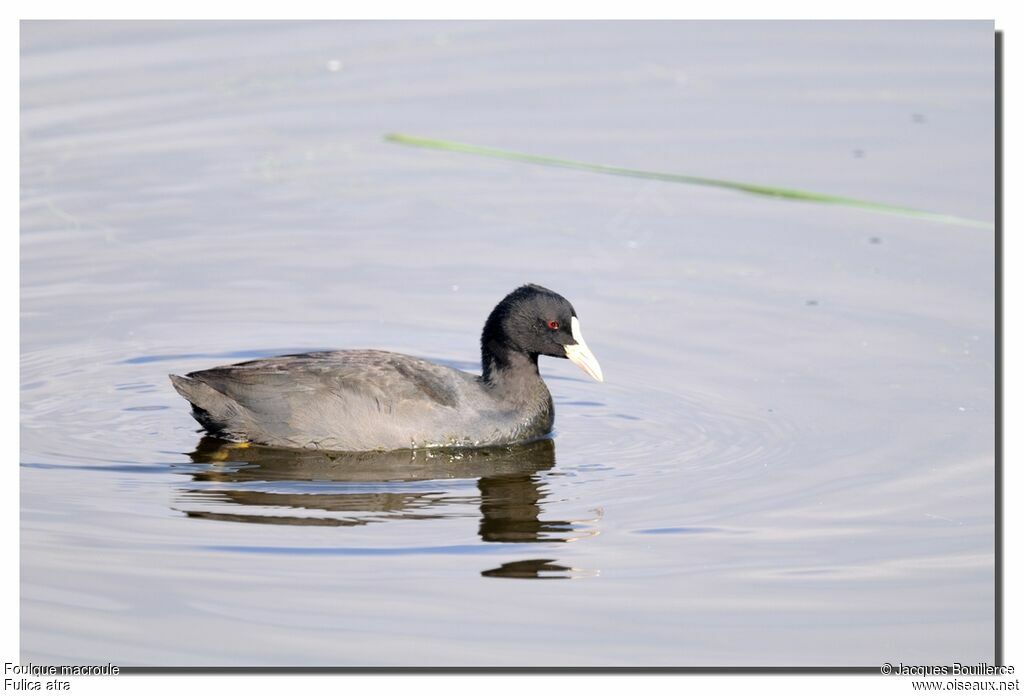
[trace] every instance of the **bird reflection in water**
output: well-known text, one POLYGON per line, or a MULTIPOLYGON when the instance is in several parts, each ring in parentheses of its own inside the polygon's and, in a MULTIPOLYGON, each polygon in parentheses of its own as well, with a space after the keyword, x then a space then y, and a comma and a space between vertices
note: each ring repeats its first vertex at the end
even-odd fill
POLYGON ((574 569, 569 567, 556 564, 552 559, 528 559, 528 560, 509 562, 493 569, 483 571, 482 575, 488 577, 522 578, 539 579, 561 579, 574 576, 571 573, 579 573, 578 569, 574 569))
MULTIPOLYGON (((595 534, 589 520, 548 520, 540 518, 547 490, 541 475, 555 466, 554 441, 547 439, 506 447, 472 450, 410 450, 383 452, 334 452, 319 450, 296 450, 240 445, 205 436, 189 457, 203 469, 191 472, 192 484, 180 497, 184 513, 193 518, 265 524, 355 527, 392 520, 437 519, 465 515, 469 505, 479 505, 479 538, 485 542, 507 543, 566 542, 595 534), (476 478, 476 492, 466 485, 476 478)), ((481 572, 485 577, 535 578, 567 578, 594 574, 559 565, 550 559, 531 559, 504 564, 481 572)))

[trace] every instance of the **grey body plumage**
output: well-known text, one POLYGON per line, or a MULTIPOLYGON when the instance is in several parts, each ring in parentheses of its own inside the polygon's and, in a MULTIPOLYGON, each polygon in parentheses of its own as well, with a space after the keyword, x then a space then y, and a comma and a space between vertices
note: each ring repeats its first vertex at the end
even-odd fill
POLYGON ((600 370, 579 334, 573 306, 554 292, 532 285, 517 289, 498 304, 487 320, 481 342, 484 375, 479 376, 406 355, 378 350, 347 350, 280 356, 193 372, 184 376, 170 375, 174 388, 193 405, 193 416, 210 433, 223 438, 275 446, 350 451, 388 450, 425 447, 479 447, 508 444, 540 437, 552 429, 555 408, 536 364, 540 354, 571 358, 599 380, 600 370))

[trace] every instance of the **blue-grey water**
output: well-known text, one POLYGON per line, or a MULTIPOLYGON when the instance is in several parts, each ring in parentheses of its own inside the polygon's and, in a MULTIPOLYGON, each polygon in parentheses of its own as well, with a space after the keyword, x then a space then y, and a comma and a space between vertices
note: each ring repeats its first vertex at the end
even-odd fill
POLYGON ((21 647, 24 660, 152 665, 864 665, 992 661, 993 653, 994 235, 985 230, 660 182, 621 178, 403 147, 381 137, 393 131, 622 166, 759 182, 870 199, 988 221, 993 219, 993 28, 991 23, 442 23, 438 22, 244 23, 27 22, 21 36, 21 647), (572 300, 607 380, 596 384, 565 360, 540 361, 558 409, 555 438, 526 447, 457 456, 422 452, 368 457, 222 448, 201 438, 165 375, 299 349, 374 347, 406 352, 474 371, 483 319, 503 294, 525 281, 552 287, 572 300))

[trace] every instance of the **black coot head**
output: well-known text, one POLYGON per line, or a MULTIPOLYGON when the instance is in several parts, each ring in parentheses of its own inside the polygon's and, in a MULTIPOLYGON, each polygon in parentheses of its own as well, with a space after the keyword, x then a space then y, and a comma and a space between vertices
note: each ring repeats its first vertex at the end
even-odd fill
POLYGON ((599 364, 584 342, 578 319, 571 303, 559 294, 541 286, 530 284, 518 288, 505 297, 493 310, 485 325, 482 340, 486 366, 488 353, 500 361, 502 353, 509 350, 533 356, 542 355, 570 359, 596 380, 603 381, 599 364))

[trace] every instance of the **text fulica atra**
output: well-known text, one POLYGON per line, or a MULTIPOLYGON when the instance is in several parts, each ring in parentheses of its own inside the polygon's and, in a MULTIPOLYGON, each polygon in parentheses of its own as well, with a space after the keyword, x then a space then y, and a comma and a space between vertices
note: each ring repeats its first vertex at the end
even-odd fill
POLYGON ((604 381, 599 364, 584 342, 574 308, 567 300, 555 292, 536 285, 525 285, 511 292, 494 309, 486 320, 481 338, 482 376, 475 375, 406 355, 376 350, 351 350, 298 354, 256 360, 170 377, 175 389, 193 405, 192 415, 208 432, 226 439, 276 446, 356 451, 433 447, 504 445, 545 435, 553 427, 554 409, 550 394, 538 371, 538 355, 570 359, 594 379, 604 381))

